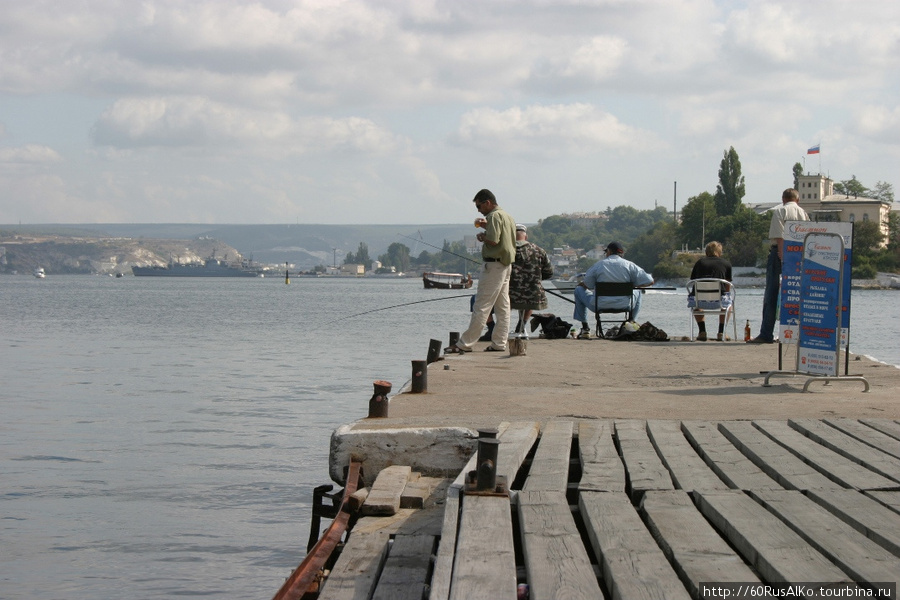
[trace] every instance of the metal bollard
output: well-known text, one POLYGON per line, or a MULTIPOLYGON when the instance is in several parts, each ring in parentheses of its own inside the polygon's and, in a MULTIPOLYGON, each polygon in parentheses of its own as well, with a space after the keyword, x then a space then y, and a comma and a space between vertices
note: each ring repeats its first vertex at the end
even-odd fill
POLYGON ((453 331, 449 332, 449 346, 455 346, 458 341, 460 336, 459 332, 451 332, 453 331))
POLYGON ((429 364, 444 359, 441 355, 442 348, 441 341, 435 339, 431 339, 429 343, 429 347, 427 357, 427 363, 429 364))
POLYGON ((388 417, 388 401, 387 394, 391 392, 392 385, 389 381, 378 380, 374 382, 374 393, 369 402, 368 418, 384 418, 388 417))
POLYGON ((506 477, 497 474, 497 465, 500 441, 497 437, 499 432, 497 429, 479 429, 478 445, 475 470, 468 472, 463 490, 465 494, 493 496, 508 496, 509 491, 506 477))
POLYGON ((411 393, 423 393, 427 391, 427 361, 419 360, 412 360, 412 368, 411 393))
POLYGON ((478 443, 477 474, 477 482, 476 489, 480 491, 493 491, 497 485, 497 463, 500 441, 496 439, 488 438, 479 438, 478 443))

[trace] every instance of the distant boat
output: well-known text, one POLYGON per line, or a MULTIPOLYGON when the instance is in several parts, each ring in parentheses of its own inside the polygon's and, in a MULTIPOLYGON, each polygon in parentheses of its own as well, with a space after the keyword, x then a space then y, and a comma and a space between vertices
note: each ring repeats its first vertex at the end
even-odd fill
POLYGON ((33 271, 34 278, 35 277, 39 279, 42 279, 46 277, 45 271, 43 268, 39 267, 33 271))
POLYGON ((550 280, 551 282, 556 289, 561 292, 567 294, 574 294, 575 287, 583 280, 585 273, 581 273, 570 277, 550 280))
POLYGON ((132 271, 135 276, 185 277, 258 277, 264 273, 262 269, 243 264, 239 266, 229 265, 214 258, 209 258, 203 264, 193 263, 182 264, 178 263, 171 263, 167 266, 132 267, 132 271))
POLYGON ((423 275, 423 281, 425 289, 468 289, 472 287, 473 283, 471 274, 466 275, 457 273, 424 272, 423 275))

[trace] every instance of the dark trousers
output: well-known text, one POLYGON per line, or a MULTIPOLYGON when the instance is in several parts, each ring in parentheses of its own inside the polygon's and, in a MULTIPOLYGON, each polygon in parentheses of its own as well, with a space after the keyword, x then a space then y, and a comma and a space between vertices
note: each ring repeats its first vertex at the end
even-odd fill
POLYGON ((778 310, 778 303, 781 284, 782 262, 778 255, 777 245, 773 245, 768 255, 763 306, 762 322, 758 337, 763 340, 770 341, 774 340, 774 332, 778 310))

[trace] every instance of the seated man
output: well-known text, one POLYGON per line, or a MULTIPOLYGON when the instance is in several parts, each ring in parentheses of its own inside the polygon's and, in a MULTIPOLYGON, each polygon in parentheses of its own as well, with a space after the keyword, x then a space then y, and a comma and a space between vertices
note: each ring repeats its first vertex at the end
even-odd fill
MULTIPOLYGON (((705 246, 705 257, 700 258, 694 265, 690 276, 690 280, 705 278, 723 279, 731 283, 732 279, 732 264, 722 257, 722 244, 716 241, 712 241, 705 246)), ((708 341, 704 315, 701 311, 694 315, 699 328, 697 341, 708 341)), ((734 290, 730 286, 723 291, 721 299, 723 309, 731 306, 734 296, 734 290)), ((718 341, 724 341, 725 314, 720 314, 717 337, 718 341)), ((692 288, 689 292, 688 303, 689 308, 696 308, 696 301, 692 288)))
MULTIPOLYGON (((578 336, 579 339, 590 339, 590 330, 586 318, 586 309, 595 312, 599 309, 618 308, 627 309, 629 305, 628 297, 594 297, 594 290, 596 282, 631 282, 636 288, 652 286, 654 282, 653 277, 637 265, 623 258, 624 249, 620 243, 612 242, 605 249, 605 257, 593 265, 586 273, 583 280, 575 289, 575 308, 573 318, 582 323, 582 329, 578 336)), ((641 290, 635 288, 632 320, 637 320, 641 304, 641 290)))

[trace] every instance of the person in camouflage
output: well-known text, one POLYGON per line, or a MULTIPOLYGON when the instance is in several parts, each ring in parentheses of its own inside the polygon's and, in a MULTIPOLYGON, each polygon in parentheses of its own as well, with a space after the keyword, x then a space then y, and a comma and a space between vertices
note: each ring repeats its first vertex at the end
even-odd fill
POLYGON ((542 280, 550 279, 553 275, 553 270, 546 252, 538 246, 527 241, 527 229, 525 225, 516 224, 516 257, 512 267, 509 289, 510 308, 520 310, 520 319, 514 331, 519 334, 525 334, 525 325, 530 318, 533 310, 543 310, 547 308, 547 297, 541 284, 542 280))

